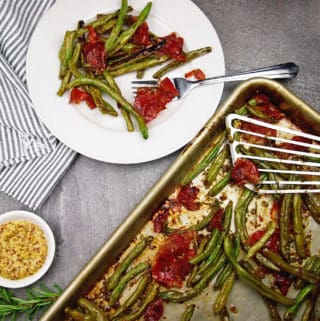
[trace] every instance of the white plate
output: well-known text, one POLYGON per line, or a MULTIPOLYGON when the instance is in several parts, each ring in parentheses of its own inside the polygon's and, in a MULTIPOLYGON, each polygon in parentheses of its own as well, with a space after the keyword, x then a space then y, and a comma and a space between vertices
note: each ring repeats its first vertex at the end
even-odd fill
POLYGON ((12 221, 19 221, 21 220, 30 222, 36 225, 43 231, 48 243, 48 248, 47 257, 44 263, 40 269, 34 274, 28 277, 22 279, 16 280, 11 280, 0 276, 0 286, 8 288, 19 288, 28 286, 34 283, 40 279, 47 272, 51 265, 53 261, 55 253, 55 241, 53 233, 49 226, 41 217, 34 213, 20 210, 16 210, 0 214, 0 225, 12 221))
MULTIPOLYGON (((143 139, 138 129, 132 133, 127 132, 122 116, 116 118, 101 115, 98 110, 91 110, 83 103, 79 105, 69 105, 69 93, 60 98, 56 93, 60 83, 58 76, 59 67, 58 52, 66 30, 76 29, 77 20, 91 21, 97 13, 112 12, 120 7, 120 0, 110 0, 106 1, 96 0, 59 0, 40 21, 32 37, 27 57, 27 84, 36 112, 44 123, 55 136, 72 149, 82 154, 95 159, 112 163, 121 163, 125 164, 145 162, 165 156, 181 148, 195 136, 214 112, 220 100, 223 88, 223 84, 202 87, 194 90, 186 97, 179 101, 170 103, 167 109, 159 114, 158 118, 149 123, 149 136, 147 140, 143 139)), ((161 37, 175 31, 184 38, 186 50, 191 50, 211 45, 213 51, 209 54, 201 57, 174 71, 169 75, 183 76, 185 72, 197 68, 201 68, 207 76, 223 75, 225 71, 224 58, 221 46, 217 33, 203 12, 193 3, 189 0, 154 0, 150 15, 147 21, 151 30, 161 37)), ((124 96, 133 103, 131 82, 135 77, 135 72, 116 78, 124 96)), ((139 11, 146 5, 147 0, 130 0, 129 4, 139 11)), ((146 72, 145 79, 149 79, 158 66, 146 72)))

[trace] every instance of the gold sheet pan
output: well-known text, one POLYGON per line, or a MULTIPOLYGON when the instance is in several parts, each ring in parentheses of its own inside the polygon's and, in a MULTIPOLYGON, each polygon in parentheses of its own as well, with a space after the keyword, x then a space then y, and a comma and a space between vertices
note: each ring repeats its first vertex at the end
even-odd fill
POLYGON ((165 198, 171 193, 179 182, 185 175, 187 171, 205 151, 210 142, 213 138, 224 126, 224 120, 226 115, 232 112, 235 108, 240 106, 257 91, 265 93, 270 96, 273 101, 277 103, 285 102, 288 109, 287 112, 293 116, 295 120, 300 119, 314 129, 314 134, 320 134, 320 114, 308 105, 278 82, 271 80, 256 78, 242 83, 236 87, 229 97, 221 104, 216 112, 209 120, 194 139, 186 146, 177 158, 163 175, 144 197, 141 201, 120 226, 116 230, 95 255, 91 258, 58 299, 42 317, 39 321, 59 321, 64 319, 64 308, 71 304, 95 282, 100 279, 103 274, 107 269, 129 244, 134 237, 151 217, 153 211, 160 203, 165 198))

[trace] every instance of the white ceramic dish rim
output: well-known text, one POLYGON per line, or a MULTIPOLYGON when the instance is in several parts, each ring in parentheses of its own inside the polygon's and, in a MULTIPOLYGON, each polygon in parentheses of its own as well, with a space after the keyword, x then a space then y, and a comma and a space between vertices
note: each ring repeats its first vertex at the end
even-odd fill
POLYGON ((43 230, 48 243, 48 251, 46 260, 40 269, 34 274, 30 276, 20 280, 11 280, 0 276, 0 286, 7 288, 17 288, 26 287, 34 283, 44 276, 50 267, 53 261, 55 254, 55 241, 53 233, 49 226, 41 217, 34 213, 28 211, 18 210, 7 212, 0 215, 0 225, 10 221, 24 220, 35 224, 43 230))

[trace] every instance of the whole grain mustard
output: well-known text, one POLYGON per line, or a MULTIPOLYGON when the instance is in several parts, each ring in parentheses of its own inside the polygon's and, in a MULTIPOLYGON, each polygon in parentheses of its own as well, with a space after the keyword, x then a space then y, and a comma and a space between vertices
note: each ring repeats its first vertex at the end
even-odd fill
POLYGON ((11 221, 0 225, 0 276, 12 280, 18 280, 33 275, 39 270, 46 260, 48 250, 48 246, 46 238, 42 229, 41 229, 36 225, 30 222, 22 220, 18 220, 16 221, 11 221))

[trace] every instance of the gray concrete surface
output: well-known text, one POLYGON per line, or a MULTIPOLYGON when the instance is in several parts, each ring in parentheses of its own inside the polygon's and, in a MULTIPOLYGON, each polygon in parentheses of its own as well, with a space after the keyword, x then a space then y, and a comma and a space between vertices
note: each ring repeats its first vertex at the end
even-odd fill
MULTIPOLYGON (((81 268, 99 248, 115 229, 174 160, 179 153, 177 152, 159 160, 137 165, 117 165, 100 162, 81 156, 75 162, 65 175, 41 209, 36 212, 45 219, 53 229, 57 243, 57 252, 53 266, 42 280, 49 285, 56 282, 64 289, 81 268)), ((233 0, 193 0, 204 11, 214 26, 220 38, 224 52, 227 72, 237 71, 289 61, 295 61, 300 67, 300 73, 297 78, 283 83, 310 105, 320 111, 320 4, 320 0, 233 0)), ((10 210, 27 208, 6 195, 0 192, 0 213, 10 210)), ((227 85, 224 90, 222 100, 226 98, 234 86, 227 85)))

